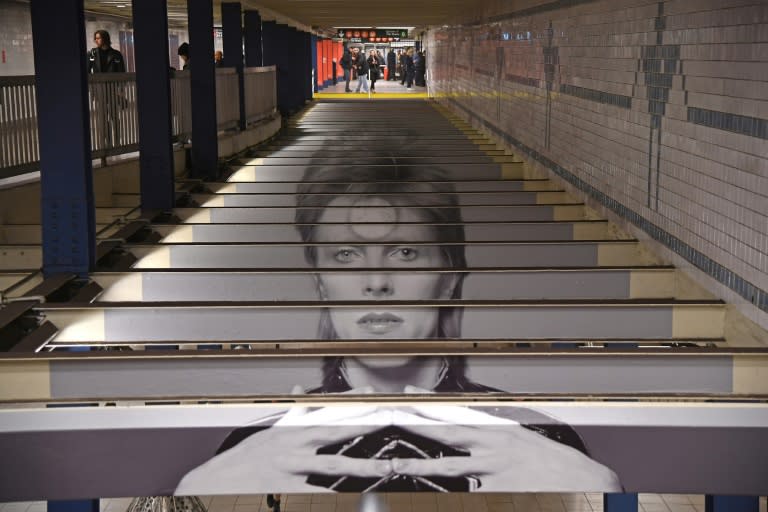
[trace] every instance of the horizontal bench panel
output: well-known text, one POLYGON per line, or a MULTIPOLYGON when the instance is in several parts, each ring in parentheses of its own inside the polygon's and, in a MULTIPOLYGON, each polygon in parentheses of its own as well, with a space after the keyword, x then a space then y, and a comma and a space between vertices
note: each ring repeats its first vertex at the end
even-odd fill
MULTIPOLYGON (((317 279, 322 277, 319 273, 311 272, 188 272, 138 272, 100 277, 94 274, 94 279, 106 288, 98 301, 303 301, 320 299, 317 287, 317 279)), ((440 271, 426 272, 397 270, 387 272, 394 281, 437 278, 463 279, 461 298, 473 300, 560 299, 632 299, 630 283, 632 270, 591 270, 577 270, 561 271, 548 270, 538 271, 498 271, 457 273, 440 271)), ((672 298, 674 286, 661 287, 665 280, 675 279, 673 270, 660 270, 636 277, 659 285, 658 298, 672 298)), ((364 283, 367 275, 354 272, 336 271, 327 274, 354 284, 364 283)), ((394 294, 396 298, 398 290, 395 284, 394 294)))
MULTIPOLYGON (((226 181, 254 182, 263 181, 302 181, 308 166, 274 165, 263 165, 253 166, 232 166, 233 173, 226 181)), ((517 165, 515 164, 443 164, 438 167, 452 180, 498 180, 503 177, 502 170, 504 165, 517 165)), ((379 173, 384 176, 388 173, 397 171, 397 165, 380 165, 378 166, 355 166, 356 168, 371 172, 379 173)), ((413 181, 419 181, 418 172, 415 171, 413 181)), ((340 178, 338 181, 348 181, 348 177, 346 180, 340 178)))
MULTIPOLYGON (((139 258, 134 268, 300 268, 308 265, 305 258, 304 245, 272 245, 242 244, 236 245, 165 244, 157 246, 126 245, 125 249, 139 258)), ((477 243, 466 245, 464 251, 468 267, 594 267, 600 265, 600 244, 617 245, 631 250, 637 246, 636 242, 610 242, 565 242, 558 244, 511 242, 507 244, 477 243)), ((350 268, 349 263, 342 261, 327 261, 324 266, 350 268)), ((422 253, 435 246, 402 241, 404 245, 422 248, 422 253)), ((639 258, 631 259, 628 253, 623 265, 644 264, 639 258)), ((425 266, 414 260, 410 267, 425 266)), ((343 246, 331 244, 324 244, 331 248, 343 246)), ((396 242, 384 245, 391 248, 396 242)), ((376 244, 366 243, 367 248, 376 244)), ((368 267, 372 265, 357 264, 368 267)))
MULTIPOLYGON (((501 444, 482 461, 483 467, 507 468, 516 442, 523 437, 527 454, 532 442, 537 442, 532 463, 555 450, 564 458, 553 463, 567 464, 572 453, 566 446, 521 428, 519 424, 569 425, 588 447, 592 471, 605 467, 617 477, 607 488, 595 483, 590 492, 710 493, 759 496, 765 491, 764 464, 768 457, 768 415, 764 404, 687 404, 530 402, 498 404, 413 402, 395 405, 383 404, 363 410, 328 399, 321 404, 324 409, 304 420, 305 427, 276 422, 292 408, 287 404, 205 404, 178 406, 74 408, 5 410, 0 413, 0 450, 15 464, 0 482, 0 496, 4 501, 81 499, 85 496, 115 497, 129 495, 162 496, 171 494, 186 474, 201 476, 186 482, 183 494, 247 494, 308 492, 304 479, 288 481, 271 472, 271 465, 260 462, 275 449, 269 444, 281 438, 281 453, 294 453, 291 441, 304 439, 309 428, 316 439, 337 440, 341 428, 362 430, 372 442, 383 427, 396 427, 407 440, 409 432, 417 428, 422 440, 441 439, 439 446, 463 446, 457 438, 462 429, 478 436, 492 436, 501 444), (221 448, 222 441, 233 433, 250 443, 248 453, 228 463, 203 465, 221 448), (230 469, 260 464, 260 478, 250 478, 230 469), (329 425, 327 418, 357 416, 365 418, 346 422, 349 426, 329 425), (264 432, 239 428, 273 424, 264 432), (424 418, 443 418, 441 423, 425 426, 424 418), (115 460, 119 462, 120 478, 115 478, 115 460)), ((538 492, 570 492, 587 490, 559 474, 554 478, 537 478, 538 492)), ((532 492, 528 483, 501 477, 495 490, 502 492, 532 492)), ((479 492, 490 485, 492 474, 478 476, 479 492)))
POLYGON ((209 303, 198 306, 179 304, 100 303, 90 308, 58 308, 51 304, 37 308, 61 330, 56 337, 56 341, 184 341, 310 340, 325 337, 322 332, 342 331, 349 335, 343 338, 382 340, 389 338, 443 338, 432 331, 438 317, 448 321, 458 321, 455 311, 463 311, 461 327, 451 334, 464 339, 600 339, 623 338, 629 339, 714 338, 723 337, 724 310, 720 304, 597 303, 476 305, 456 304, 429 305, 377 302, 369 306, 360 301, 343 306, 321 301, 305 304, 246 303, 238 304, 209 303), (328 328, 320 327, 321 316, 328 314, 331 321, 328 328))
MULTIPOLYGON (((556 190, 556 184, 548 180, 486 180, 484 181, 453 181, 440 183, 450 183, 457 193, 482 192, 538 191, 556 190)), ((311 182, 282 182, 272 183, 268 182, 248 183, 244 182, 218 183, 205 182, 204 187, 215 194, 246 194, 250 193, 267 194, 295 194, 299 184, 311 182)), ((346 182, 347 185, 354 182, 346 182)), ((344 192, 338 194, 344 195, 344 192)))
MULTIPOLYGON (((578 204, 566 204, 564 205, 519 205, 463 207, 461 211, 461 219, 465 222, 507 222, 530 221, 581 220, 585 218, 586 212, 584 205, 578 204)), ((184 222, 199 223, 290 223, 295 221, 296 208, 292 207, 209 207, 207 208, 176 208, 172 211, 184 222)), ((409 207, 409 210, 418 210, 420 207, 409 207)))
POLYGON ((494 163, 493 157, 480 154, 440 156, 411 157, 407 159, 400 159, 395 156, 391 157, 366 156, 362 154, 351 153, 345 156, 333 157, 322 156, 298 157, 269 156, 239 159, 239 165, 271 165, 275 166, 286 165, 293 165, 344 166, 391 165, 438 165, 467 163, 471 164, 494 163))
MULTIPOLYGON (((182 225, 155 225, 151 228, 163 237, 160 243, 184 243, 259 242, 301 242, 297 224, 184 224, 182 225)), ((559 240, 563 241, 575 239, 574 233, 591 235, 589 239, 595 240, 609 237, 608 223, 600 221, 586 221, 582 223, 562 222, 542 223, 474 223, 464 224, 464 237, 467 242, 488 241, 502 241, 523 240, 527 241, 548 240, 559 240)), ((425 224, 425 226, 437 226, 425 224)))
MULTIPOLYGON (((57 360, 50 363, 50 397, 54 399, 135 397, 144 399, 178 397, 227 397, 289 394, 296 384, 307 390, 321 386, 323 362, 320 357, 276 357, 265 358, 239 358, 232 357, 171 359, 57 360)), ((733 392, 733 365, 731 356, 693 357, 689 356, 657 357, 596 356, 566 357, 506 357, 500 355, 491 357, 479 356, 465 356, 466 375, 471 380, 504 392, 523 393, 584 394, 708 393, 729 394, 733 392)), ((420 357, 426 365, 435 364, 430 357, 420 357)))
MULTIPOLYGON (((457 200, 460 206, 563 204, 581 204, 581 202, 564 192, 558 191, 513 191, 504 193, 410 194, 401 193, 395 194, 372 193, 368 194, 312 194, 313 197, 321 197, 330 202, 342 196, 345 201, 360 201, 354 204, 354 208, 365 208, 369 206, 381 208, 382 201, 391 201, 393 205, 404 204, 408 205, 415 204, 420 207, 435 206, 445 206, 457 200), (375 201, 375 204, 366 204, 366 201, 375 201)), ((200 194, 196 193, 189 196, 202 207, 296 207, 298 197, 294 194, 200 194)), ((335 207, 331 202, 326 208, 335 207)), ((349 207, 348 203, 343 207, 349 207)))

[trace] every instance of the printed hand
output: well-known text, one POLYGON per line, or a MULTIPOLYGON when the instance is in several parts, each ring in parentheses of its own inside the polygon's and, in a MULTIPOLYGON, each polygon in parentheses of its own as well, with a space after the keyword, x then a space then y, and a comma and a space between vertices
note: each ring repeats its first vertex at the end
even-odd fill
MULTIPOLYGON (((356 459, 340 455, 316 455, 317 449, 323 446, 372 432, 391 422, 392 411, 379 411, 376 406, 323 407, 309 412, 306 407, 293 407, 274 425, 252 435, 230 449, 214 457, 185 475, 175 490, 175 495, 258 493, 275 492, 307 493, 330 492, 327 488, 306 484, 306 476, 312 474, 342 476, 382 477, 392 473, 391 462, 387 460, 356 459)), ((371 389, 361 388, 348 392, 352 394, 371 393, 371 389)))
POLYGON ((395 424, 406 430, 470 452, 469 457, 448 457, 433 459, 393 459, 392 466, 395 473, 413 476, 436 477, 477 476, 482 481, 478 492, 621 492, 621 487, 618 478, 613 471, 577 450, 521 426, 516 422, 464 407, 452 406, 416 406, 409 409, 411 413, 402 412, 395 416, 395 424))

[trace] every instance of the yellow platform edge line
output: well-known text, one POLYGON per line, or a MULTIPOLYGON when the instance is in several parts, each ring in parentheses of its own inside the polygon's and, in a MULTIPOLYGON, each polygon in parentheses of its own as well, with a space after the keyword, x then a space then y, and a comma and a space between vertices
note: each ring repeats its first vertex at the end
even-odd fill
POLYGON ((428 99, 427 93, 381 93, 373 94, 369 97, 368 93, 314 93, 314 99, 355 99, 353 100, 381 99, 385 100, 390 99, 428 99))

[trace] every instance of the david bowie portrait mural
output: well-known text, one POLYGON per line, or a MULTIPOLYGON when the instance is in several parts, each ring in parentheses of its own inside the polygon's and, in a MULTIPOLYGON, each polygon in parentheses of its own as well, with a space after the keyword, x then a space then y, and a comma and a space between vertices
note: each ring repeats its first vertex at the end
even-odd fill
MULTIPOLYGON (((227 435, 211 458, 185 474, 174 491, 178 495, 248 492, 337 492, 458 491, 562 490, 621 491, 621 482, 612 469, 595 459, 577 430, 551 416, 525 407, 408 407, 372 404, 367 406, 291 408, 279 414, 257 419, 227 435)), ((462 340, 462 307, 433 307, 437 304, 462 298, 463 282, 471 265, 465 254, 465 230, 459 200, 449 174, 437 167, 398 165, 382 167, 309 166, 297 191, 295 223, 304 246, 304 259, 313 270, 315 295, 308 300, 365 303, 354 307, 324 307, 317 320, 316 335, 318 340, 361 340, 372 343, 384 340, 462 340), (396 301, 424 301, 424 307, 388 307, 381 304, 396 301), (438 269, 443 272, 396 272, 410 269, 438 269)), ((467 376, 467 358, 399 355, 388 357, 326 357, 318 361, 320 379, 308 387, 285 381, 285 391, 313 395, 385 393, 491 393, 501 391, 467 376)))

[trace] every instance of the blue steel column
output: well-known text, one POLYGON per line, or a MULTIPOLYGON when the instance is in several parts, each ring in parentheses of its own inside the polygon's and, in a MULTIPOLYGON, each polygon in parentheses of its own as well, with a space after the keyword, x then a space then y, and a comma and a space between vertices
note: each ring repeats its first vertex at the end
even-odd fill
POLYGON ((213 29, 213 17, 212 0, 192 0, 187 2, 190 45, 192 139, 192 164, 191 177, 213 179, 218 175, 218 149, 216 107, 213 29))
POLYGON ((313 71, 314 69, 314 79, 312 85, 312 92, 318 92, 317 80, 320 75, 318 66, 319 60, 317 50, 318 37, 312 33, 311 38, 312 66, 313 71))
POLYGON ((221 12, 223 36, 223 65, 226 67, 235 67, 238 78, 239 104, 239 126, 240 130, 245 130, 246 124, 243 54, 243 36, 241 3, 221 3, 221 12))
MULTIPOLYGON (((313 38, 312 34, 308 32, 300 32, 303 51, 302 52, 304 56, 302 73, 303 81, 303 96, 304 102, 311 100, 313 96, 314 85, 311 76, 313 65, 312 59, 314 54, 316 59, 316 38, 313 38), (313 40, 315 43, 313 47, 313 40)), ((330 56, 328 56, 328 61, 330 61, 330 56)))
POLYGON ((33 0, 30 5, 34 54, 39 145, 40 149, 43 271, 46 276, 62 272, 74 273, 86 277, 95 264, 95 217, 92 173, 84 15, 82 0, 62 0, 55 2, 33 0))
POLYGON ((143 210, 157 209, 168 210, 173 209, 175 200, 174 169, 169 62, 168 52, 158 50, 166 47, 168 43, 167 0, 132 0, 135 46, 136 78, 140 151, 141 204, 143 210))
POLYGON ((638 512, 638 495, 635 493, 607 493, 603 495, 604 512, 638 512))
POLYGON ((759 512, 759 497, 755 496, 737 496, 715 495, 705 495, 705 512, 759 512))
POLYGON ((244 35, 245 59, 246 67, 258 67, 263 66, 262 37, 262 20, 258 11, 246 10, 244 13, 244 35))

